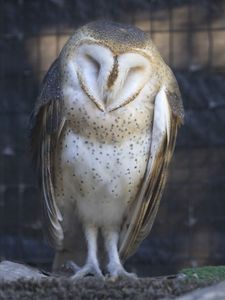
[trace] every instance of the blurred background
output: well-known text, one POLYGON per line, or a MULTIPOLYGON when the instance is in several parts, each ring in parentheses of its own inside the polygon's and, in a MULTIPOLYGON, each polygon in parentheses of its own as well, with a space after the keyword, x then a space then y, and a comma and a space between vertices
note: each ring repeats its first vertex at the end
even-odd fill
POLYGON ((68 38, 77 27, 90 21, 103 18, 126 23, 132 23, 150 34, 165 60, 172 68, 178 80, 183 98, 186 115, 185 122, 179 133, 175 154, 170 170, 170 175, 155 224, 151 233, 141 246, 139 250, 127 263, 127 268, 142 275, 158 275, 175 273, 183 267, 225 264, 225 1, 221 0, 210 1, 160 0, 75 0, 0 0, 0 258, 23 262, 43 268, 50 268, 53 256, 53 251, 44 240, 42 229, 39 197, 36 178, 32 168, 28 137, 28 120, 35 101, 42 78, 68 38))

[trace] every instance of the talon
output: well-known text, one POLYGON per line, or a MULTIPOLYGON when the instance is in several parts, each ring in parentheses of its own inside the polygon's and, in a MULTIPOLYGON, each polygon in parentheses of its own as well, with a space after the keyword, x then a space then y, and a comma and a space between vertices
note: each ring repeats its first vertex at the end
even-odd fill
POLYGON ((128 278, 133 280, 137 280, 138 277, 137 276, 135 273, 130 273, 125 270, 122 265, 115 264, 111 265, 111 263, 108 267, 109 272, 109 276, 108 274, 110 281, 116 282, 115 281, 121 278, 128 278))
POLYGON ((126 272, 119 272, 119 273, 115 275, 111 275, 110 273, 109 280, 113 282, 114 282, 120 279, 125 278, 131 279, 133 280, 137 280, 138 278, 136 274, 135 273, 131 273, 124 271, 126 272))
POLYGON ((98 266, 87 264, 78 270, 72 277, 73 280, 77 280, 83 278, 87 276, 93 276, 100 279, 104 279, 104 277, 101 271, 98 266))
POLYGON ((67 261, 65 264, 65 268, 70 269, 75 273, 77 273, 81 268, 76 264, 72 261, 67 261))

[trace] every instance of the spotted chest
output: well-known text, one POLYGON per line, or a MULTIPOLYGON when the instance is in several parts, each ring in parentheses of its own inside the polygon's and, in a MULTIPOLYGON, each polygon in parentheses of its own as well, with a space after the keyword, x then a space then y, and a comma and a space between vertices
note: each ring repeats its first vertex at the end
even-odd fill
POLYGON ((101 226, 108 224, 118 226, 121 222, 124 212, 129 204, 134 200, 142 181, 145 171, 148 159, 151 138, 150 134, 151 128, 152 105, 134 106, 109 113, 100 111, 95 109, 89 103, 90 107, 74 103, 73 109, 67 110, 67 123, 59 142, 59 149, 56 164, 58 168, 56 187, 57 191, 57 200, 59 207, 65 202, 64 199, 71 201, 75 205, 79 212, 80 217, 88 222, 92 222, 101 226))

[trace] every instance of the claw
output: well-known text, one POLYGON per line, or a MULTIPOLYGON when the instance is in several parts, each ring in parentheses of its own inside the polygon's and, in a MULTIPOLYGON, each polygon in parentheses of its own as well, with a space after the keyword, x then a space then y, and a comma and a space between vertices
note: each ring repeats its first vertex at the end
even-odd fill
POLYGON ((109 264, 108 267, 109 274, 108 275, 109 280, 114 282, 119 279, 124 278, 132 279, 133 280, 137 280, 138 277, 137 276, 135 273, 130 273, 125 270, 122 265, 118 264, 112 264, 114 265, 109 264))
POLYGON ((70 269, 75 273, 77 273, 81 268, 76 264, 72 261, 68 261, 65 263, 65 267, 68 269, 70 269))
POLYGON ((77 280, 83 278, 87 276, 93 276, 100 279, 104 279, 104 277, 99 267, 91 264, 87 264, 85 265, 77 271, 76 272, 72 277, 73 280, 77 280))

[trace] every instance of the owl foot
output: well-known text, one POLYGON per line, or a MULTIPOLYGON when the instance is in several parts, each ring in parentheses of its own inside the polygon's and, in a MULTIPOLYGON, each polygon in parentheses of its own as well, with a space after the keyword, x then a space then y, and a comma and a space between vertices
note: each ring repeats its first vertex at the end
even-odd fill
POLYGON ((87 263, 81 268, 75 270, 74 269, 75 273, 72 277, 73 280, 77 280, 83 278, 87 276, 93 276, 100 279, 104 279, 104 277, 99 267, 98 266, 93 264, 87 263))
POLYGON ((108 277, 110 280, 111 281, 115 281, 121 278, 127 278, 135 280, 137 279, 137 275, 134 273, 130 273, 125 270, 121 264, 109 264, 108 266, 108 270, 109 274, 108 277))
POLYGON ((65 266, 66 268, 71 270, 75 273, 76 273, 81 269, 77 264, 70 260, 66 262, 65 266))

